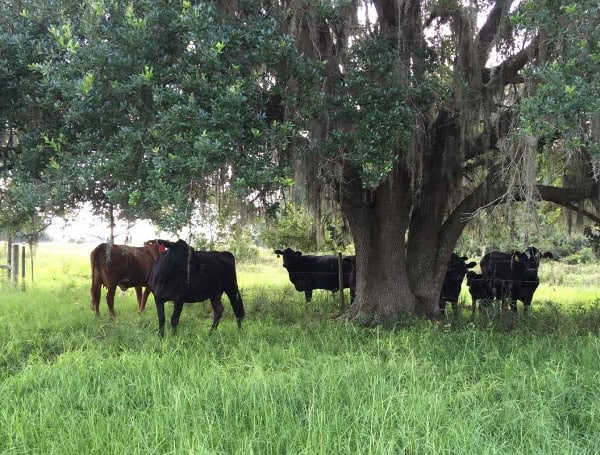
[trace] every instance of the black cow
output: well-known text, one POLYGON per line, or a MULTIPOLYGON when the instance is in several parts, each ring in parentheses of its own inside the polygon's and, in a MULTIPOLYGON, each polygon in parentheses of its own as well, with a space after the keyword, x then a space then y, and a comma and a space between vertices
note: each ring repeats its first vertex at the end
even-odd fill
POLYGON ((528 311, 535 291, 539 284, 538 271, 540 260, 544 258, 553 258, 552 253, 541 253, 536 247, 529 247, 523 252, 506 253, 495 251, 486 254, 482 259, 480 264, 483 277, 490 280, 497 298, 502 300, 504 304, 507 299, 513 311, 517 311, 516 301, 521 300, 524 305, 524 311, 528 311))
MULTIPOLYGON (((467 283, 472 301, 472 312, 475 312, 477 301, 482 300, 486 302, 486 306, 495 299, 495 291, 492 282, 489 280, 484 279, 482 274, 470 271, 466 275, 467 283)), ((482 303, 480 301, 480 311, 482 307, 482 303)))
POLYGON ((476 262, 466 263, 467 256, 461 257, 454 253, 452 253, 447 265, 447 269, 441 291, 439 302, 440 312, 445 315, 445 308, 446 302, 451 302, 455 314, 457 314, 458 308, 458 299, 460 294, 462 282, 467 271, 469 269, 476 266, 476 262))
MULTIPOLYGON (((338 258, 335 256, 320 256, 304 255, 299 251, 295 251, 287 247, 285 250, 274 250, 275 254, 283 256, 283 267, 287 269, 291 283, 295 286, 296 290, 305 293, 306 302, 310 302, 312 297, 312 291, 315 289, 323 289, 335 292, 339 290, 338 263, 338 258)), ((350 256, 343 258, 343 285, 345 289, 350 286, 349 281, 352 268, 350 256)))
POLYGON ((164 336, 165 315, 164 306, 165 301, 174 301, 174 308, 170 323, 175 334, 176 329, 184 303, 200 302, 207 299, 211 300, 214 316, 211 330, 216 329, 224 309, 221 300, 222 293, 226 293, 229 299, 236 317, 239 329, 245 315, 245 311, 240 293, 238 289, 234 255, 228 252, 214 252, 196 251, 184 241, 180 239, 176 242, 158 240, 159 244, 167 248, 166 252, 160 254, 153 267, 148 282, 154 296, 157 309, 160 336, 164 336))

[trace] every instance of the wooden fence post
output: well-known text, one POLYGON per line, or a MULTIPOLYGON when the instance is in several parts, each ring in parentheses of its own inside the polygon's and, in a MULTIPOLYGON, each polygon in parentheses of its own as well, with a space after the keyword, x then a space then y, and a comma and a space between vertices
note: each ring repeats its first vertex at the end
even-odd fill
POLYGON ((26 271, 26 249, 25 245, 22 245, 21 250, 21 281, 22 279, 21 286, 22 290, 25 291, 26 281, 25 283, 26 271))
POLYGON ((10 236, 7 241, 6 257, 7 273, 7 279, 11 279, 11 262, 12 246, 12 242, 10 236))
POLYGON ((343 264, 342 253, 338 251, 338 275, 339 295, 340 303, 339 301, 340 310, 344 312, 345 306, 344 296, 343 273, 343 264))
POLYGON ((11 267, 10 271, 11 273, 11 280, 14 286, 16 286, 18 282, 19 266, 19 244, 12 244, 11 267))

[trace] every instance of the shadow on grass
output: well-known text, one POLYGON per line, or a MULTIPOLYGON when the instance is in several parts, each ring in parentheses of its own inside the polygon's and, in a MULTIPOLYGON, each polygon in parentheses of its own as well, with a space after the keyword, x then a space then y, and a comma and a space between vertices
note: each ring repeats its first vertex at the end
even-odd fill
POLYGON ((458 316, 450 314, 445 320, 440 322, 440 326, 445 330, 459 331, 468 328, 476 328, 488 331, 505 332, 513 332, 525 335, 547 335, 551 334, 562 335, 583 335, 600 333, 600 299, 588 305, 564 306, 551 301, 536 304, 533 309, 525 313, 520 305, 517 312, 494 307, 485 309, 472 314, 469 308, 463 308, 458 316))
MULTIPOLYGON (((456 331, 477 330, 528 335, 583 335, 591 333, 600 333, 600 299, 588 305, 563 305, 552 301, 536 302, 531 310, 525 313, 521 304, 516 312, 491 307, 486 311, 472 313, 470 306, 463 305, 457 316, 450 312, 446 318, 440 321, 427 321, 420 318, 413 318, 397 322, 391 330, 395 331, 422 325, 437 327, 442 331, 456 331)), ((246 293, 245 299, 247 320, 261 320, 286 326, 304 326, 331 321, 344 325, 343 314, 340 310, 337 295, 327 292, 317 293, 312 302, 306 303, 302 294, 288 287, 280 289, 264 288, 256 288, 246 293)))

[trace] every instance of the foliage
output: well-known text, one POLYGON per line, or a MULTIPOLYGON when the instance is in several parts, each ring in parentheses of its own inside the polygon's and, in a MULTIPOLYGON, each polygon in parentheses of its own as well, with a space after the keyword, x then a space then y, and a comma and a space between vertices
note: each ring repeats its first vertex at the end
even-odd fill
POLYGON ((265 13, 250 10, 243 24, 225 16, 211 4, 168 2, 138 1, 132 2, 60 2, 54 16, 27 3, 20 12, 24 34, 37 21, 44 19, 50 22, 43 37, 46 47, 44 57, 23 57, 30 78, 38 80, 40 103, 54 107, 54 121, 42 123, 43 139, 36 144, 20 144, 21 156, 36 160, 35 171, 14 180, 15 185, 30 178, 56 189, 51 195, 53 200, 72 207, 88 200, 101 215, 114 206, 124 218, 149 217, 174 230, 186 225, 196 204, 228 186, 244 197, 254 188, 265 189, 278 186, 278 166, 272 155, 273 150, 284 151, 291 126, 278 118, 270 116, 266 107, 275 88, 268 87, 269 73, 264 72, 266 62, 277 66, 289 61, 293 52, 288 40, 277 32, 277 23, 265 13))
POLYGON ((251 261, 256 259, 259 255, 259 249, 255 242, 253 233, 250 227, 246 226, 237 226, 233 225, 226 229, 219 230, 218 235, 210 239, 207 234, 197 233, 193 238, 193 247, 198 250, 209 250, 228 251, 234 254, 237 261, 251 261))
POLYGON ((261 233, 261 238, 266 245, 273 249, 287 248, 287 247, 304 252, 315 252, 318 248, 316 234, 316 224, 314 218, 305 210, 299 205, 292 202, 287 202, 278 217, 268 221, 270 222, 261 233))
POLYGON ((580 0, 566 4, 552 0, 524 2, 514 17, 513 22, 526 29, 540 27, 544 32, 547 55, 540 55, 541 64, 530 69, 526 74, 535 83, 536 92, 524 100, 520 108, 525 133, 550 140, 558 135, 563 141, 564 148, 573 152, 584 148, 596 158, 600 158, 599 127, 597 123, 600 116, 600 94, 596 76, 600 70, 600 8, 597 1, 589 0, 580 0))
POLYGON ((467 253, 471 257, 479 257, 486 252, 492 250, 508 251, 523 250, 530 246, 534 246, 544 251, 549 251, 561 258, 576 257, 585 262, 591 262, 595 260, 595 256, 589 251, 578 253, 590 245, 590 241, 577 229, 569 230, 564 220, 560 208, 548 203, 541 203, 537 210, 532 210, 528 205, 501 206, 482 214, 479 219, 475 220, 467 227, 457 245, 459 251, 467 253))
POLYGON ((391 171, 395 162, 399 159, 398 153, 406 152, 412 137, 416 119, 441 93, 435 79, 424 81, 420 84, 411 84, 410 79, 410 71, 396 51, 394 44, 387 39, 375 38, 371 40, 360 40, 353 44, 345 59, 345 72, 337 94, 333 96, 327 109, 331 112, 331 121, 354 126, 350 128, 337 128, 322 144, 325 153, 333 157, 342 156, 354 164, 361 172, 361 179, 365 188, 376 188, 391 171))
POLYGON ((31 71, 31 66, 47 57, 52 44, 48 34, 52 8, 47 2, 40 2, 35 8, 38 14, 33 18, 26 14, 26 8, 32 6, 31 2, 17 0, 0 3, 0 229, 8 235, 21 231, 33 232, 38 230, 38 225, 43 222, 48 212, 60 212, 61 204, 54 198, 61 190, 59 185, 31 179, 43 172, 50 159, 39 145, 42 141, 43 129, 55 124, 57 118, 53 103, 47 103, 41 75, 31 71))

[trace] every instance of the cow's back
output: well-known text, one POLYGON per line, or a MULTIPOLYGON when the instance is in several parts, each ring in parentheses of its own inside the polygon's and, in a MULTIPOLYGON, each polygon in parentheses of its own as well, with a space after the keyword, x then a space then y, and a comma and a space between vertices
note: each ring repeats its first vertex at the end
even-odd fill
POLYGON ((162 300, 182 300, 186 302, 199 302, 228 291, 237 292, 237 281, 235 265, 235 259, 232 253, 211 251, 194 251, 190 249, 170 248, 167 252, 161 255, 155 263, 149 278, 149 285, 156 297, 162 300))
POLYGON ((518 271, 514 266, 511 254, 497 251, 493 251, 487 254, 481 259, 480 266, 482 275, 487 279, 493 279, 508 280, 518 278, 518 271))
MULTIPOLYGON (((326 256, 305 256, 305 266, 303 272, 311 277, 312 285, 312 289, 321 289, 337 291, 339 287, 338 256, 328 255, 326 256)), ((349 286, 350 273, 352 267, 350 261, 342 261, 343 273, 343 283, 345 287, 349 286)))
POLYGON ((117 285, 124 287, 128 287, 146 285, 152 267, 153 259, 142 248, 123 245, 114 245, 110 246, 106 243, 102 243, 91 252, 90 257, 92 268, 92 278, 94 281, 99 280, 104 286, 117 285))

